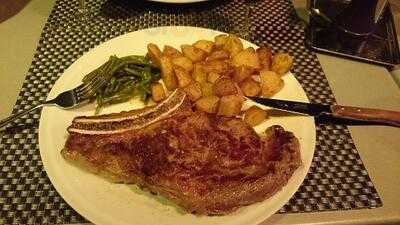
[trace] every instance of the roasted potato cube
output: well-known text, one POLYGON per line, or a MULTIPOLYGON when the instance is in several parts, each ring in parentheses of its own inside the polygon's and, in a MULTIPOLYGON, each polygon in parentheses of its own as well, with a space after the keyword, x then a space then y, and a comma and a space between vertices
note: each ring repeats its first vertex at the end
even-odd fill
POLYGON ((228 39, 228 35, 224 34, 220 34, 222 35, 218 35, 214 37, 215 46, 218 48, 223 48, 226 43, 228 39))
POLYGON ((171 91, 172 90, 173 90, 178 87, 177 79, 175 75, 172 62, 170 57, 164 56, 163 55, 160 59, 160 63, 161 75, 163 81, 167 89, 171 91))
POLYGON ((215 60, 220 60, 229 59, 230 55, 228 51, 224 50, 218 50, 211 52, 211 53, 207 58, 206 60, 208 61, 215 60))
POLYGON ((211 83, 215 83, 221 76, 220 74, 213 72, 209 72, 211 73, 208 73, 207 77, 207 81, 211 83))
POLYGON ((202 92, 200 83, 196 82, 193 82, 191 83, 185 87, 183 89, 187 95, 190 100, 194 102, 201 97, 202 97, 202 92))
POLYGON ((260 83, 259 83, 255 81, 250 77, 249 77, 239 85, 241 90, 245 96, 257 96, 260 94, 261 90, 260 83))
POLYGON ((262 96, 269 97, 271 97, 282 89, 284 85, 284 83, 280 76, 275 72, 264 69, 260 71, 261 88, 261 92, 262 96))
POLYGON ((153 83, 151 86, 151 92, 152 98, 154 102, 158 102, 166 98, 166 96, 163 85, 159 83, 153 83))
POLYGON ((195 47, 204 51, 209 54, 210 53, 211 53, 214 48, 214 42, 206 40, 200 40, 196 42, 192 45, 195 47))
POLYGON ((192 76, 194 80, 200 83, 203 83, 207 81, 207 75, 204 70, 203 66, 200 64, 195 64, 194 67, 193 71, 192 76))
POLYGON ((269 117, 266 111, 256 106, 251 106, 250 108, 245 111, 244 117, 244 121, 251 126, 255 126, 260 124, 269 117))
POLYGON ((149 43, 147 46, 148 53, 147 54, 151 61, 154 63, 158 66, 160 66, 160 59, 162 55, 162 53, 158 46, 152 43, 149 43))
POLYGON ((235 67, 233 75, 233 80, 238 83, 242 82, 242 81, 251 76, 255 72, 254 68, 247 66, 238 66, 240 67, 235 67))
POLYGON ((289 71, 292 65, 293 61, 292 57, 288 54, 284 53, 279 53, 273 56, 271 70, 275 72, 280 75, 283 75, 289 71))
POLYGON ((217 115, 226 116, 230 117, 231 116, 235 116, 239 114, 241 110, 243 102, 243 100, 240 96, 234 95, 228 95, 220 98, 217 115))
POLYGON ((196 108, 199 110, 209 113, 216 113, 218 108, 219 98, 216 96, 211 95, 209 96, 204 96, 197 100, 195 104, 196 108))
POLYGON ((193 80, 189 73, 184 69, 182 67, 176 66, 175 65, 174 70, 177 80, 179 88, 180 87, 184 87, 190 84, 193 80))
POLYGON ((258 69, 260 68, 260 64, 259 59, 253 48, 248 48, 244 50, 237 53, 232 59, 232 65, 236 67, 242 66, 246 66, 250 67, 254 69, 258 69))
POLYGON ((171 46, 167 45, 165 45, 162 53, 164 55, 162 56, 167 56, 173 58, 179 57, 183 56, 181 52, 175 48, 171 46))
POLYGON ((172 63, 177 66, 181 67, 187 71, 189 73, 191 73, 193 70, 193 63, 189 58, 182 56, 181 56, 172 59, 172 63))
POLYGON ((238 94, 236 93, 238 92, 235 84, 232 80, 232 79, 225 77, 220 77, 214 84, 214 94, 217 96, 222 96, 238 94))
POLYGON ((232 57, 236 55, 238 53, 244 49, 241 41, 237 36, 233 35, 229 35, 224 45, 224 50, 228 51, 232 57))
POLYGON ((259 61, 261 65, 261 67, 269 70, 271 69, 272 59, 272 51, 270 47, 261 47, 257 49, 256 52, 259 59, 259 61))
POLYGON ((207 61, 205 62, 203 67, 205 72, 208 73, 214 72, 216 73, 223 74, 227 74, 231 73, 231 69, 228 62, 224 60, 214 60, 210 61, 207 61))
POLYGON ((193 62, 199 62, 205 59, 207 55, 207 53, 203 50, 190 45, 182 45, 181 47, 183 55, 190 59, 193 62))
POLYGON ((199 83, 201 84, 202 94, 204 96, 208 96, 213 95, 214 91, 213 93, 213 83, 207 82, 202 82, 204 83, 199 83))

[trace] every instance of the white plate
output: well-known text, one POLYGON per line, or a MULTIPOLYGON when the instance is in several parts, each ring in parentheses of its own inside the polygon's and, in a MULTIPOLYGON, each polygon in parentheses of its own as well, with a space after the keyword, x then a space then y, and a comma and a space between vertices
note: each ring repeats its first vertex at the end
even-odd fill
MULTIPOLYGON (((70 110, 63 110, 56 107, 45 107, 42 112, 39 129, 39 143, 42 160, 46 171, 52 183, 61 196, 78 212, 93 223, 109 225, 114 224, 161 224, 165 225, 180 224, 227 224, 231 225, 242 224, 258 224, 280 209, 290 198, 298 188, 307 174, 313 156, 315 144, 315 127, 313 118, 304 116, 274 117, 261 125, 257 126, 255 130, 262 130, 273 124, 280 124, 286 129, 293 132, 299 138, 303 165, 293 175, 286 186, 272 197, 262 202, 241 208, 234 213, 224 216, 199 216, 178 212, 176 208, 144 192, 135 189, 133 185, 113 184, 95 175, 73 166, 67 163, 60 154, 67 137, 66 127, 70 125, 73 118, 80 115, 94 115, 94 105, 79 108, 70 110)), ((80 58, 68 68, 55 84, 49 94, 48 98, 52 98, 62 91, 72 88, 79 84, 83 76, 99 66, 112 55, 122 56, 134 54, 146 54, 146 44, 151 42, 162 46, 166 44, 178 47, 182 44, 192 43, 200 39, 207 39, 212 40, 214 36, 221 33, 212 30, 190 27, 158 27, 129 33, 110 40, 96 47, 80 58)), ((302 88, 293 75, 289 73, 283 77, 285 82, 284 89, 275 96, 277 98, 304 101, 308 100, 302 88)), ((104 112, 117 112, 142 107, 138 100, 108 107, 104 112)), ((255 46, 252 44, 244 41, 245 46, 255 46)))

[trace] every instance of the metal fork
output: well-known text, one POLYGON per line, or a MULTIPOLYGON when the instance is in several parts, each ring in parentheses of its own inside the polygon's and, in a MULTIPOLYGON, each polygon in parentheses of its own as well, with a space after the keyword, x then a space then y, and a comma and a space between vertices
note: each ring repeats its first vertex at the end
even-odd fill
POLYGON ((4 127, 9 123, 35 110, 47 105, 55 105, 62 108, 67 109, 75 107, 83 103, 95 94, 96 90, 102 86, 106 83, 106 79, 105 79, 100 76, 92 79, 70 90, 61 93, 56 97, 43 103, 34 106, 26 110, 19 112, 8 117, 0 121, 0 128, 4 127))

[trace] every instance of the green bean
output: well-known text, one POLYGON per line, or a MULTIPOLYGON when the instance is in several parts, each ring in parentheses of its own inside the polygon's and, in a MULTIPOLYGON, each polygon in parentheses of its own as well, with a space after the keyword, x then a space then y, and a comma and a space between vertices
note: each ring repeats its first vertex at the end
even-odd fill
POLYGON ((134 91, 137 87, 135 83, 134 85, 133 81, 132 83, 128 83, 124 84, 124 85, 118 92, 118 93, 125 94, 129 94, 134 95, 134 91))
POLYGON ((98 93, 96 97, 97 105, 96 107, 95 114, 98 114, 100 111, 103 105, 103 98, 101 93, 98 93))
POLYGON ((129 61, 130 64, 132 64, 151 67, 157 68, 152 62, 145 57, 144 56, 130 55, 132 56, 127 56, 120 58, 123 60, 129 61))
POLYGON ((95 95, 91 100, 95 99, 97 103, 96 114, 99 113, 102 107, 114 103, 126 101, 135 96, 140 96, 143 101, 147 102, 151 93, 150 88, 151 83, 160 80, 160 69, 155 66, 149 59, 144 56, 131 55, 119 58, 115 56, 110 56, 109 60, 96 69, 84 76, 82 82, 86 83, 92 79, 98 77, 107 81, 105 85, 97 89, 95 95))
POLYGON ((127 101, 132 98, 132 96, 127 94, 122 94, 118 95, 114 95, 110 97, 103 99, 103 103, 104 105, 108 105, 112 104, 119 103, 126 101, 127 101))
POLYGON ((117 83, 116 78, 114 77, 112 77, 109 82, 109 83, 105 88, 104 92, 107 96, 108 95, 112 94, 113 90, 117 83))
POLYGON ((126 68, 125 66, 124 71, 132 75, 139 76, 140 77, 141 76, 141 72, 138 71, 134 69, 127 67, 126 68))
POLYGON ((124 82, 134 81, 138 80, 134 77, 128 76, 121 76, 123 77, 118 77, 117 80, 119 82, 124 82))

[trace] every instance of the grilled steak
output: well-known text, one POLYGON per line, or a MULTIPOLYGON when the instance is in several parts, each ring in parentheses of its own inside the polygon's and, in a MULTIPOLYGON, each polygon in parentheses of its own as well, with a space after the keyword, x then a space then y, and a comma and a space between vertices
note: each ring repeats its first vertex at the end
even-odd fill
POLYGON ((165 196, 190 212, 199 214, 216 215, 229 213, 242 206, 265 200, 286 184, 288 180, 301 163, 298 141, 292 133, 285 131, 281 126, 271 126, 261 137, 250 127, 240 119, 219 117, 194 110, 191 103, 182 97, 174 97, 166 101, 180 101, 177 107, 159 106, 169 108, 167 113, 156 116, 151 114, 161 110, 156 108, 92 117, 77 117, 68 129, 69 135, 62 153, 64 158, 86 168, 115 182, 134 183, 151 191, 165 196))

